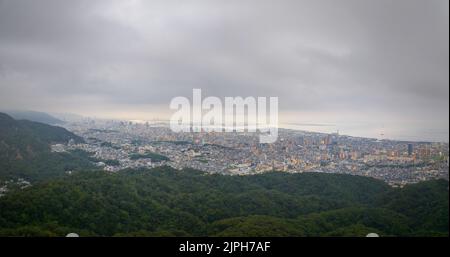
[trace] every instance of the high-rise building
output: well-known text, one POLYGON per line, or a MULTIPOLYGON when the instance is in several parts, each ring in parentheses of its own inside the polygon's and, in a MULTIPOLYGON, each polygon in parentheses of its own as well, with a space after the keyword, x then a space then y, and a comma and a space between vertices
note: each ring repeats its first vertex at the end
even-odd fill
POLYGON ((413 153, 413 146, 410 142, 408 145, 408 156, 411 156, 413 153))
POLYGON ((305 145, 305 141, 303 136, 302 136, 298 138, 298 141, 299 145, 303 145, 301 146, 305 145))

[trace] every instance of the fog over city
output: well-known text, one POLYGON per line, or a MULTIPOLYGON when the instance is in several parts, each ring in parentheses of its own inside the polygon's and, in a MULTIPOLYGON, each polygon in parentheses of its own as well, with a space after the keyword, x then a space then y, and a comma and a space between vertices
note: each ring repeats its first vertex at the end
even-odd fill
POLYGON ((171 113, 169 102, 175 96, 192 97, 192 88, 201 88, 205 96, 216 96, 222 98, 228 96, 279 96, 280 126, 327 132, 339 131, 349 135, 407 140, 449 141, 449 4, 448 0, 388 0, 370 1, 360 0, 268 1, 264 0, 174 1, 94 1, 90 0, 70 1, 50 0, 46 1, 0 0, 0 109, 20 109, 50 112, 64 112, 103 118, 128 119, 168 119, 171 113))

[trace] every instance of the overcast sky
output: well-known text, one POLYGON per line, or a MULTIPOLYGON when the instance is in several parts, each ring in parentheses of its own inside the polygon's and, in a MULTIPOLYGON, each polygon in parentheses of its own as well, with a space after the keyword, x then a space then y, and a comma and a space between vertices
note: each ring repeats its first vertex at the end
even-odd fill
POLYGON ((313 123, 328 124, 344 133, 365 136, 376 136, 383 133, 392 138, 423 140, 448 140, 449 128, 449 0, 354 0, 266 1, 262 0, 148 1, 79 0, 75 1, 47 0, 0 0, 0 109, 28 109, 53 112, 69 112, 100 117, 139 119, 167 118, 169 102, 175 96, 192 97, 192 88, 202 88, 204 95, 222 96, 279 96, 281 122, 286 123, 313 123))

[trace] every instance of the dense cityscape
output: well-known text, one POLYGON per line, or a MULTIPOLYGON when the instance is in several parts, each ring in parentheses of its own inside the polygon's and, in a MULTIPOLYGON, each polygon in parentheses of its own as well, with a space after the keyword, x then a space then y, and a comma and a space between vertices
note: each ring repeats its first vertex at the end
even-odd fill
POLYGON ((223 133, 211 132, 189 133, 173 133, 165 123, 83 119, 85 120, 65 124, 66 128, 85 139, 85 143, 77 144, 70 142, 66 144, 54 144, 51 151, 58 152, 81 150, 91 153, 96 160, 96 165, 107 171, 114 172, 129 168, 155 167, 165 165, 180 169, 188 167, 214 173, 233 175, 247 175, 273 171, 297 173, 308 172, 341 173, 373 177, 388 182, 392 187, 437 178, 449 179, 449 143, 409 142, 352 137, 336 133, 326 134, 284 129, 280 129, 277 142, 273 144, 259 144, 256 133, 223 133))

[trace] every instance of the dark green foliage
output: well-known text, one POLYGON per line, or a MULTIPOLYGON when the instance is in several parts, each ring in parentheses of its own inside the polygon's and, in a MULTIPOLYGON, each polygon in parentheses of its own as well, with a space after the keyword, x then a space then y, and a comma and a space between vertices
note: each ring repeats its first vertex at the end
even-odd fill
POLYGON ((443 227, 448 217, 448 181, 425 182, 402 189, 392 189, 383 183, 369 178, 346 175, 314 174, 289 174, 276 172, 251 176, 232 176, 210 175, 194 170, 175 170, 165 167, 148 170, 128 170, 114 174, 103 172, 78 172, 32 186, 23 190, 11 192, 0 199, 0 235, 31 235, 46 236, 63 235, 69 231, 85 235, 120 236, 345 236, 363 236, 372 231, 384 236, 414 236, 421 235, 448 236, 448 228, 443 227), (417 189, 423 198, 416 205, 414 197, 417 189), (427 199, 434 204, 426 205, 426 212, 423 206, 427 199))
POLYGON ((66 143, 71 139, 78 143, 83 142, 82 138, 70 132, 63 128, 42 123, 25 120, 15 120, 9 116, 3 113, 0 113, 0 141, 3 147, 19 148, 19 150, 23 150, 24 153, 33 151, 35 146, 37 151, 48 149, 48 144, 55 143, 66 143))
POLYGON ((32 131, 32 135, 42 141, 48 144, 55 143, 66 143, 70 141, 68 140, 73 140, 74 143, 80 143, 84 141, 81 137, 77 136, 63 128, 60 127, 47 125, 42 123, 34 122, 26 120, 22 120, 17 122, 21 124, 21 125, 28 128, 32 131))
MULTIPOLYGON (((80 143, 82 139, 64 129, 28 121, 17 121, 0 112, 0 179, 22 178, 32 182, 33 186, 23 189, 19 186, 12 187, 8 193, 0 198, 0 236, 63 236, 71 232, 86 236, 364 236, 371 232, 386 236, 448 236, 449 199, 447 181, 442 180, 423 182, 400 189, 393 189, 383 182, 371 178, 347 175, 314 173, 294 174, 275 172, 250 176, 235 176, 209 175, 200 171, 189 169, 179 171, 165 166, 149 170, 127 170, 113 174, 101 171, 93 171, 93 162, 102 161, 109 165, 118 165, 118 161, 93 159, 90 153, 79 151, 67 153, 50 153, 49 144, 73 140, 80 143)), ((131 155, 132 159, 149 158, 155 162, 169 159, 153 152, 142 155, 131 155)))
POLYGON ((212 235, 217 236, 232 237, 247 236, 251 237, 272 236, 284 237, 291 236, 306 236, 306 234, 300 226, 298 226, 296 220, 280 218, 269 216, 250 216, 246 217, 242 217, 220 220, 211 224, 208 231, 212 235))
POLYGON ((100 145, 103 147, 113 147, 112 143, 110 142, 102 142, 100 145))
POLYGON ((49 144, 43 140, 36 138, 35 133, 32 129, 26 126, 22 123, 13 119, 7 115, 0 113, 0 159, 1 163, 35 157, 37 155, 43 152, 49 151, 49 144))
POLYGON ((169 158, 163 155, 155 153, 149 152, 148 153, 142 154, 132 154, 129 156, 131 160, 143 159, 147 158, 152 160, 154 162, 167 161, 171 160, 169 158))
POLYGON ((435 234, 448 233, 449 223, 449 208, 448 181, 440 180, 435 180, 433 181, 428 181, 416 184, 409 185, 401 190, 392 190, 392 192, 385 193, 379 200, 379 205, 393 210, 406 216, 411 218, 412 222, 411 226, 415 227, 416 230, 427 231, 431 234, 435 234))
POLYGON ((402 215, 387 209, 380 208, 360 207, 352 207, 350 208, 346 208, 307 215, 298 218, 298 223, 306 232, 308 236, 318 236, 331 234, 335 233, 344 236, 350 236, 355 232, 356 228, 372 228, 384 236, 396 235, 397 236, 405 236, 410 235, 409 219, 402 215), (352 232, 348 235, 343 232, 352 232))
POLYGON ((50 153, 50 144, 55 143, 66 143, 70 140, 77 142, 81 142, 84 140, 63 128, 25 120, 16 121, 6 114, 0 113, 0 179, 23 178, 29 180, 36 180, 53 177, 55 175, 59 175, 67 171, 77 169, 85 169, 91 167, 89 161, 79 153, 50 153))
POLYGON ((102 160, 106 165, 113 166, 120 166, 120 162, 117 160, 111 160, 107 159, 109 160, 102 160))
POLYGON ((66 143, 71 139, 77 142, 83 142, 82 138, 77 136, 63 128, 48 125, 40 123, 23 120, 17 121, 5 114, 0 113, 0 159, 1 163, 18 160, 29 159, 37 156, 42 153, 49 152, 51 143, 66 143))
POLYGON ((0 162, 0 179, 6 180, 11 179, 22 178, 28 181, 33 182, 64 176, 68 171, 87 170, 95 168, 90 159, 88 153, 81 151, 74 151, 69 153, 55 153, 45 152, 35 157, 30 159, 7 162, 0 162))

